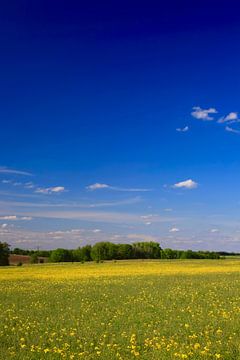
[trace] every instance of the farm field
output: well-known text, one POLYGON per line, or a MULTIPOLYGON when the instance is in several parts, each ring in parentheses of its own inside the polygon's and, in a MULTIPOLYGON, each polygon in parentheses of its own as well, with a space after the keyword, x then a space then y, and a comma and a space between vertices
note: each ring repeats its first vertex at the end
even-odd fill
POLYGON ((25 360, 32 359, 123 359, 164 359, 240 359, 240 259, 220 260, 148 261, 119 261, 115 262, 75 264, 49 264, 18 267, 0 268, 0 360, 13 359, 25 360))

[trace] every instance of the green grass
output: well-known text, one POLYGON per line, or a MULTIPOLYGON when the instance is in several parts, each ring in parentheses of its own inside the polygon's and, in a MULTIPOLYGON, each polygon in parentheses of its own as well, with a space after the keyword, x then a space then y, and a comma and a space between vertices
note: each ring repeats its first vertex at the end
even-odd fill
POLYGON ((97 264, 38 265, 19 268, 0 269, 0 360, 15 359, 23 360, 34 359, 132 359, 136 358, 149 360, 182 359, 240 359, 240 272, 240 261, 221 260, 217 261, 195 261, 176 262, 124 262, 97 264), (169 268, 176 271, 169 272, 169 268))

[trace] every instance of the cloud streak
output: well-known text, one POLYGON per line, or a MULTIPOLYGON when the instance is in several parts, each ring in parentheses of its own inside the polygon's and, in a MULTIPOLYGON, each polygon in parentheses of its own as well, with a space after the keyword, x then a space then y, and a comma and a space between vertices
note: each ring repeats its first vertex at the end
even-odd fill
POLYGON ((20 175, 27 176, 31 176, 34 175, 30 173, 25 171, 13 169, 11 169, 7 167, 0 167, 0 174, 5 174, 20 175))
POLYGON ((180 231, 179 228, 174 227, 170 229, 169 232, 171 233, 175 233, 180 231))
POLYGON ((88 204, 73 202, 52 203, 46 202, 48 203, 42 202, 36 202, 14 201, 0 201, 0 206, 5 207, 10 207, 31 208, 47 208, 45 209, 54 208, 70 208, 68 209, 77 208, 92 208, 109 207, 113 207, 125 205, 129 205, 138 203, 142 200, 140 196, 136 196, 136 197, 129 198, 117 201, 102 202, 96 203, 92 203, 88 204))
POLYGON ((111 188, 110 187, 108 184, 98 183, 94 183, 96 184, 92 184, 86 187, 87 190, 93 191, 101 189, 111 188))
POLYGON ((230 132, 236 134, 240 134, 240 130, 237 130, 229 126, 226 126, 225 129, 225 131, 230 132))
POLYGON ((189 126, 186 126, 182 128, 177 128, 176 131, 179 132, 184 132, 182 133, 189 131, 189 126))
POLYGON ((152 191, 152 189, 142 188, 125 188, 114 186, 109 185, 104 183, 96 183, 87 186, 86 189, 92 191, 104 189, 107 189, 115 191, 130 192, 147 192, 152 191))
POLYGON ((19 217, 15 215, 6 215, 4 216, 0 216, 0 220, 6 220, 10 221, 21 220, 27 221, 32 220, 32 217, 28 216, 25 216, 19 217))
POLYGON ((38 188, 34 191, 37 193, 46 194, 61 193, 65 191, 65 187, 61 186, 58 186, 54 187, 42 188, 38 188))

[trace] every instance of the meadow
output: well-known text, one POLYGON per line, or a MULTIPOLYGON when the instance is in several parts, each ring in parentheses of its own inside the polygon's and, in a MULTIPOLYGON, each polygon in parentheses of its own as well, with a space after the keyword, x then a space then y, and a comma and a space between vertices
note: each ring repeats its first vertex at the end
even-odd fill
POLYGON ((155 360, 176 359, 240 359, 240 259, 229 259, 225 260, 195 260, 123 261, 99 263, 71 264, 50 264, 0 268, 0 360, 13 359, 25 360, 32 359, 121 359, 151 359, 155 360))

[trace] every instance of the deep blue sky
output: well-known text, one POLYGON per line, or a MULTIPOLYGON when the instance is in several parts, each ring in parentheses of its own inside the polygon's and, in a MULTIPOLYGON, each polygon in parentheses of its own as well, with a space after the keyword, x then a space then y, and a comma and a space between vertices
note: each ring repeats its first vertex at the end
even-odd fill
POLYGON ((240 250, 240 198, 238 192, 240 177, 240 125, 238 121, 240 85, 240 7, 238 1, 102 1, 7 1, 0 5, 1 86, 0 177, 0 240, 7 240, 14 246, 51 248, 56 246, 75 247, 83 243, 105 239, 115 241, 159 240, 164 247, 203 249, 240 250))

